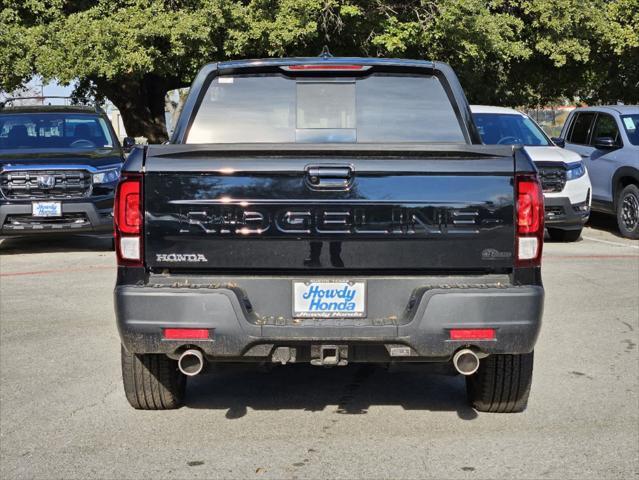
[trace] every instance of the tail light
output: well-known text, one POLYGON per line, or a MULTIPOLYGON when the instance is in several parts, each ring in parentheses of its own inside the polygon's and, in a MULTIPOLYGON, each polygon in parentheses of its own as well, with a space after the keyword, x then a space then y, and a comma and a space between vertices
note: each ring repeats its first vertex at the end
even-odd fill
POLYGON ((516 208, 516 266, 537 266, 541 264, 544 230, 544 206, 542 189, 537 175, 533 174, 516 175, 516 193, 517 197, 516 208))
POLYGON ((142 266, 142 233, 143 223, 142 188, 142 174, 123 174, 116 192, 114 209, 116 253, 119 265, 142 266))
POLYGON ((370 66, 349 64, 300 64, 298 65, 294 65, 281 67, 283 70, 300 72, 313 71, 327 71, 331 72, 350 71, 365 71, 370 69, 370 66))

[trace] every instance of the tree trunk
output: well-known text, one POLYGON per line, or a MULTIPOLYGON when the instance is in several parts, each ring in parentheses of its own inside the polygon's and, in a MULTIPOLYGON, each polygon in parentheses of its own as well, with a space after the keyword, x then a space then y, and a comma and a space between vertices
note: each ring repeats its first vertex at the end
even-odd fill
POLYGON ((176 80, 163 78, 148 74, 140 78, 121 78, 110 80, 99 79, 95 81, 98 91, 106 96, 119 110, 128 136, 137 137, 145 137, 149 143, 162 143, 168 139, 165 120, 165 95, 168 90, 182 85, 176 80))

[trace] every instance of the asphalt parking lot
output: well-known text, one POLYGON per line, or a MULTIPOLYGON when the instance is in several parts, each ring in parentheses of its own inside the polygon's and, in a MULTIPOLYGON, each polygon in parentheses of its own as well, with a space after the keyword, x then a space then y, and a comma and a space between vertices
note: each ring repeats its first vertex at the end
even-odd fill
POLYGON ((390 368, 359 366, 329 369, 307 366, 282 367, 267 371, 246 368, 217 370, 189 381, 185 408, 164 412, 138 412, 128 406, 121 386, 119 344, 112 307, 115 261, 108 241, 83 238, 60 240, 6 240, 0 243, 0 478, 314 478, 321 477, 362 478, 631 478, 639 474, 639 243, 616 237, 612 221, 597 215, 580 242, 570 244, 546 243, 543 272, 547 295, 543 329, 536 351, 535 375, 529 409, 521 415, 478 414, 466 405, 463 379, 424 373, 418 368, 390 368))

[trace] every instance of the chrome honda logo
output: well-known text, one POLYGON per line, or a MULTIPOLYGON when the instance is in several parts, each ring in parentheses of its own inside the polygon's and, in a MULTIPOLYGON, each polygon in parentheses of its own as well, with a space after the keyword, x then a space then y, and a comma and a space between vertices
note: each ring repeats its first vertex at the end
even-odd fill
POLYGON ((46 189, 50 189, 54 187, 55 186, 56 180, 54 176, 50 175, 41 175, 37 177, 37 183, 40 188, 46 189))

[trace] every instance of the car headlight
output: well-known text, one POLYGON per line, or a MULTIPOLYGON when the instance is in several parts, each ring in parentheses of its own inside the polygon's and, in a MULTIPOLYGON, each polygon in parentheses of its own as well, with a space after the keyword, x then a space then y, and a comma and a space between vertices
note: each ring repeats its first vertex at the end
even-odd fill
POLYGON ((586 169, 582 161, 573 163, 567 165, 566 180, 573 180, 581 177, 586 174, 586 169))
POLYGON ((120 169, 116 168, 117 169, 112 169, 93 174, 93 183, 96 184, 109 183, 113 183, 118 181, 120 176, 120 169))

